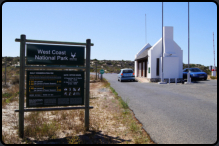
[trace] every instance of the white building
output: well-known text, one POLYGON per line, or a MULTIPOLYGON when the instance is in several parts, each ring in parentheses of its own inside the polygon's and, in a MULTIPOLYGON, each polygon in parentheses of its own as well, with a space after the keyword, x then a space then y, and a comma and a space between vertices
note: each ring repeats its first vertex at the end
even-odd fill
POLYGON ((162 38, 158 41, 152 46, 149 43, 144 46, 135 56, 135 76, 138 77, 142 77, 146 78, 152 82, 157 82, 161 81, 162 67, 162 56, 163 58, 163 75, 164 81, 171 79, 171 83, 173 80, 175 83, 175 77, 179 83, 182 80, 183 76, 183 59, 182 61, 183 56, 183 52, 181 49, 173 39, 173 27, 167 26, 163 28, 163 40, 164 38, 163 45, 163 55, 162 52, 162 38))

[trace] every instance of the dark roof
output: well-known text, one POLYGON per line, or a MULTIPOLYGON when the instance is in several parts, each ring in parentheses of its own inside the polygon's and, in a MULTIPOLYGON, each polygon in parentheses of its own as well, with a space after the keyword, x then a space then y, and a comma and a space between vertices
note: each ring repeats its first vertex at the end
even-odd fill
POLYGON ((148 56, 148 50, 152 47, 150 47, 148 48, 141 53, 135 60, 135 61, 143 59, 146 59, 148 56))

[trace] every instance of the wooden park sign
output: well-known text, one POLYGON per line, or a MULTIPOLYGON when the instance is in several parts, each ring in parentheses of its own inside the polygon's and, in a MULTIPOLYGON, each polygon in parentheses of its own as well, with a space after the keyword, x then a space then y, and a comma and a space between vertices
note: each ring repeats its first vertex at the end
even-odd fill
POLYGON ((19 137, 24 138, 24 112, 41 111, 67 110, 78 109, 85 109, 85 129, 89 131, 89 109, 94 108, 89 106, 90 72, 90 46, 93 46, 90 39, 86 39, 86 43, 72 42, 49 41, 43 40, 34 40, 26 39, 26 35, 21 35, 21 39, 15 39, 15 42, 20 42, 20 66, 19 99, 19 110, 15 110, 15 112, 19 112, 19 137), (72 105, 84 105, 84 106, 57 108, 40 108, 34 109, 29 107, 40 107, 63 106, 70 106, 72 105), (26 107, 29 108, 24 108, 24 102, 25 70, 27 75, 26 78, 26 107), (86 70, 84 71, 58 71, 53 69, 75 69, 86 70), (25 66, 25 46, 27 49, 27 57, 26 64, 32 66, 25 66), (85 47, 86 45, 86 66, 84 63, 85 55, 85 47), (42 43, 40 44, 26 44, 27 42, 34 43, 42 43), (78 46, 63 46, 65 45, 80 45, 78 46), (60 44, 58 45, 47 45, 49 44, 60 44), (56 66, 58 65, 68 65, 66 66, 56 66), (47 66, 38 66, 40 65, 49 65, 47 66), (51 69, 53 70, 46 70, 51 69))

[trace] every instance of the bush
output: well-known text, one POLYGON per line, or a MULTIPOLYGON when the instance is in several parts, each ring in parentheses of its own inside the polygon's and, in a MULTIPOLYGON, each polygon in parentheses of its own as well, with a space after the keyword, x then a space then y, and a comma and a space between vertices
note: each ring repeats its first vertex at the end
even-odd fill
POLYGON ((19 76, 13 76, 12 79, 12 84, 14 85, 15 84, 19 84, 19 76))
POLYGON ((210 76, 211 79, 217 79, 217 76, 210 76))
POLYGON ((14 94, 10 93, 3 93, 2 96, 2 98, 9 98, 14 94))

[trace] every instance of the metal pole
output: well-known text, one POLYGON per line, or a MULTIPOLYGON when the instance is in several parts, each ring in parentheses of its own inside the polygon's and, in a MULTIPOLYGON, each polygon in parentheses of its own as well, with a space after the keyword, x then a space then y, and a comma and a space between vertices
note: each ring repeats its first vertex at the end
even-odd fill
POLYGON ((187 79, 187 83, 188 83, 192 82, 190 80, 190 76, 189 63, 189 1, 188 3, 188 68, 187 79))
POLYGON ((20 71, 19 88, 19 137, 23 138, 24 136, 24 87, 25 83, 24 85, 25 71, 25 45, 26 35, 23 34, 19 37, 21 37, 20 46, 20 71))
POLYGON ((6 84, 6 73, 7 61, 7 57, 6 55, 5 62, 5 86, 6 84))
POLYGON ((161 82, 163 82, 163 1, 162 4, 162 69, 161 82))
POLYGON ((216 68, 215 67, 215 53, 214 40, 214 31, 213 34, 213 47, 214 59, 214 72, 216 68))
POLYGON ((89 84, 90 80, 90 51, 91 41, 92 40, 88 39, 86 41, 86 88, 85 103, 85 130, 88 131, 89 129, 89 92, 90 82, 89 84))
POLYGON ((146 13, 145 16, 145 37, 146 43, 147 45, 147 41, 146 32, 146 13))
POLYGON ((189 1, 188 3, 188 69, 189 67, 189 1))

